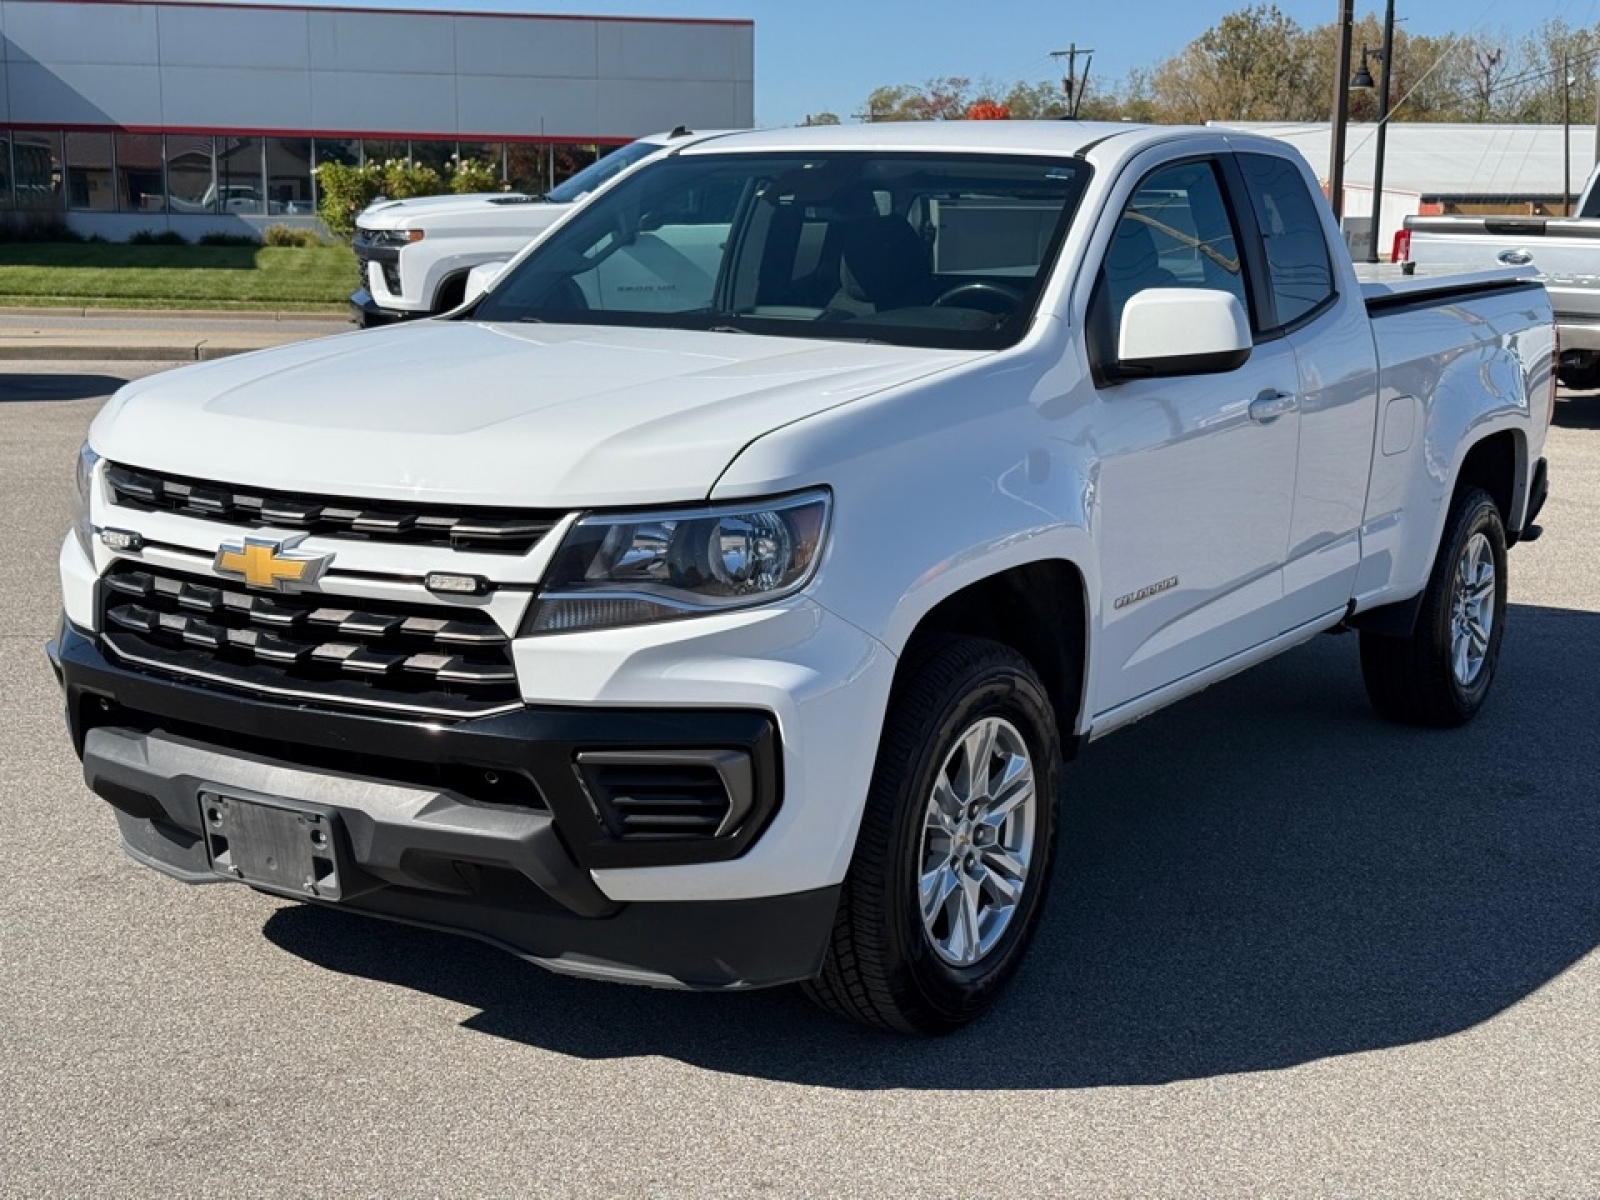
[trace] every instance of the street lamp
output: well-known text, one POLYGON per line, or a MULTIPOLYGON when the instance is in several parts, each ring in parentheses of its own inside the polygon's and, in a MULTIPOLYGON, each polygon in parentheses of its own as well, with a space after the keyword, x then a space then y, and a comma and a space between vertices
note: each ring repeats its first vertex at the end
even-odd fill
POLYGON ((1374 83, 1368 64, 1370 58, 1377 57, 1381 64, 1381 79, 1378 89, 1378 122, 1376 139, 1371 222, 1367 262, 1378 263, 1378 246, 1383 196, 1383 180, 1393 47, 1394 13, 1394 0, 1386 0, 1382 50, 1372 51, 1363 45, 1361 64, 1356 74, 1350 81, 1350 88, 1361 90, 1372 90, 1374 83))

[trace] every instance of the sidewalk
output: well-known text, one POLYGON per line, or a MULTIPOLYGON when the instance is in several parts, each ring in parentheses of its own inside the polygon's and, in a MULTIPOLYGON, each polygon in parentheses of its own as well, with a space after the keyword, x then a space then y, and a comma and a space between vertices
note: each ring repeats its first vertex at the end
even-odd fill
POLYGON ((204 361, 303 340, 353 331, 354 327, 345 314, 139 310, 79 308, 0 308, 0 360, 67 361, 204 361))

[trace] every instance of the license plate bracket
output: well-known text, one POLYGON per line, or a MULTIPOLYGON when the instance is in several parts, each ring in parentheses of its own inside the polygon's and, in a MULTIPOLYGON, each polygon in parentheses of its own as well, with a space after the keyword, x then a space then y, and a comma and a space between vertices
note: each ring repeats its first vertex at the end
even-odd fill
POLYGON ((279 799, 255 799, 204 789, 199 794, 202 827, 212 868, 223 877, 282 894, 332 901, 343 900, 348 872, 344 870, 343 841, 338 815, 330 809, 279 799))

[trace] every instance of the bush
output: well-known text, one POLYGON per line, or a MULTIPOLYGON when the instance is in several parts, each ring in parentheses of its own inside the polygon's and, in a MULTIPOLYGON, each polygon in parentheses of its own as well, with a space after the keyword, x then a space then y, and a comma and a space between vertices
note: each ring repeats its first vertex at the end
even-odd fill
POLYGON ((187 239, 179 232, 172 230, 159 231, 139 230, 129 236, 127 240, 129 245, 166 246, 179 246, 188 244, 187 239))
POLYGON ((277 247, 295 247, 306 248, 319 246, 323 243, 314 230, 303 228, 294 228, 280 224, 269 226, 264 232, 262 240, 266 246, 277 247))
POLYGON ((493 164, 470 159, 455 161, 450 181, 450 191, 459 194, 465 194, 498 191, 501 185, 500 172, 493 164))
POLYGON ((445 175, 430 167, 402 160, 353 166, 330 161, 315 167, 319 194, 318 214, 326 228, 337 237, 350 237, 354 232, 356 216, 380 197, 395 200, 453 192, 460 194, 498 191, 502 187, 498 168, 490 163, 467 159, 454 161, 445 175))
POLYGON ((355 217, 383 191, 382 167, 375 163, 357 167, 329 161, 315 167, 319 194, 319 215, 327 229, 336 236, 347 237, 354 233, 355 217))
POLYGON ((38 242, 61 243, 82 243, 85 239, 71 228, 59 217, 52 214, 24 211, 0 214, 0 243, 38 242))
POLYGON ((251 235, 225 232, 210 232, 200 235, 196 243, 203 246, 242 247, 251 247, 260 245, 259 239, 251 235))

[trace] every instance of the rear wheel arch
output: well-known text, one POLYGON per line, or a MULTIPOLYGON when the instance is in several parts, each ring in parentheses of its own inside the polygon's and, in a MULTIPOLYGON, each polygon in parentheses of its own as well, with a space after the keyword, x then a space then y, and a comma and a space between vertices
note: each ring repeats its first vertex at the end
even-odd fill
POLYGON ((1525 441, 1518 431, 1503 430, 1491 434, 1472 444, 1467 451, 1457 472, 1451 495, 1451 506, 1471 488, 1480 488, 1493 499, 1508 533, 1520 532, 1529 471, 1525 441))

